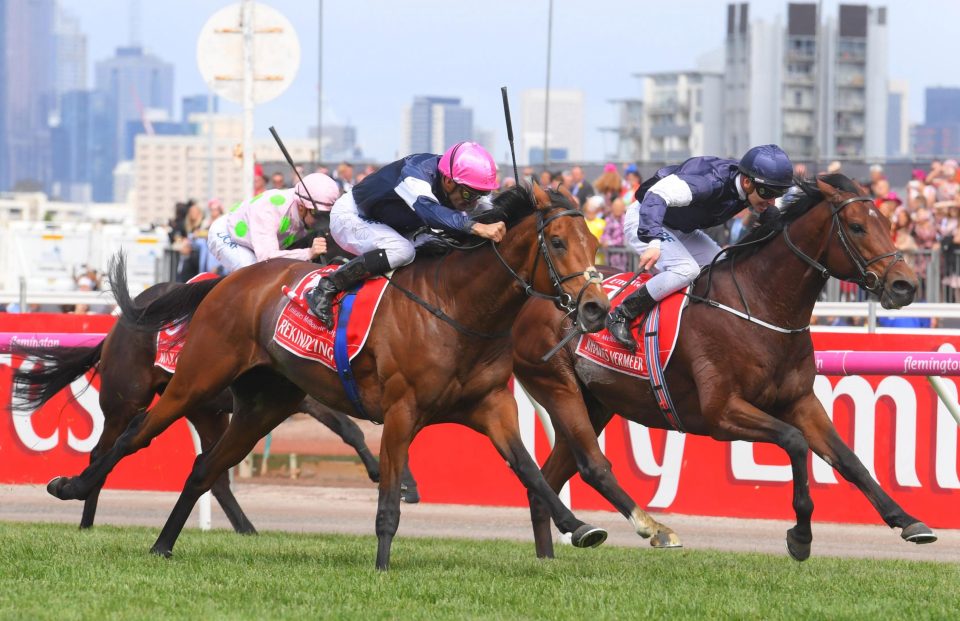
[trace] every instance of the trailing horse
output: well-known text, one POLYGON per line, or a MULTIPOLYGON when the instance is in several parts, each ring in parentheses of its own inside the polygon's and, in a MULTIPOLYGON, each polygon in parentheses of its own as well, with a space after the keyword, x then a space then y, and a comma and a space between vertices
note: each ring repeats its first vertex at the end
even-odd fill
MULTIPOLYGON (((381 480, 376 525, 378 540, 376 568, 388 568, 392 540, 399 526, 400 476, 411 441, 425 425, 454 421, 487 435, 529 491, 541 501, 562 532, 572 533, 574 546, 599 546, 607 533, 577 519, 549 487, 520 440, 516 403, 508 386, 512 372, 510 328, 530 294, 548 298, 574 316, 584 332, 601 330, 609 304, 592 263, 598 244, 568 195, 516 187, 496 197, 494 209, 479 216, 486 221, 504 220, 509 230, 500 245, 485 244, 477 251, 452 253, 440 258, 424 258, 396 272, 382 299, 366 345, 352 361, 352 374, 359 389, 358 413, 384 424, 380 454, 381 480)), ((355 408, 336 372, 293 355, 273 340, 276 322, 287 302, 280 292, 312 271, 313 265, 273 259, 230 274, 198 304, 180 304, 189 294, 179 290, 141 309, 130 303, 121 270, 113 269, 111 284, 127 322, 138 322, 143 329, 154 330, 191 314, 190 333, 180 357, 178 370, 153 410, 136 417, 115 444, 77 477, 51 480, 47 491, 60 498, 85 498, 121 458, 147 445, 152 438, 198 403, 231 386, 235 397, 234 415, 224 435, 211 450, 199 456, 171 515, 152 550, 168 556, 196 500, 229 467, 237 463, 264 434, 289 415, 307 392, 334 410, 355 408)))
MULTIPOLYGON (((898 308, 912 303, 918 279, 889 239, 889 225, 860 187, 841 175, 824 175, 814 183, 800 181, 798 191, 787 197, 781 218, 759 228, 727 253, 727 258, 700 274, 690 297, 693 302, 684 310, 678 340, 665 374, 680 425, 687 432, 726 441, 739 440, 775 443, 789 455, 793 474, 793 505, 798 523, 787 532, 787 546, 792 557, 802 561, 810 555, 812 503, 808 487, 807 455, 811 449, 861 490, 890 527, 900 528, 903 539, 921 544, 937 539, 926 525, 904 512, 881 488, 839 436, 812 389, 816 372, 809 322, 815 303, 829 275, 853 283, 878 296, 884 308, 898 308)), ((555 445, 542 470, 546 479, 556 491, 576 472, 632 521, 638 533, 660 548, 680 545, 674 533, 645 514, 619 485, 597 443, 597 436, 615 414, 649 427, 670 428, 648 381, 613 371, 576 354, 576 343, 567 346, 546 365, 539 361, 541 352, 557 344, 570 329, 567 320, 547 304, 532 302, 522 310, 513 330, 525 337, 516 341, 515 370, 522 384, 549 413, 557 432, 555 445)), ((553 555, 548 517, 536 498, 531 498, 531 512, 538 556, 553 555)))
MULTIPOLYGON (((96 446, 90 454, 91 463, 113 444, 134 417, 147 409, 157 395, 162 394, 173 374, 156 365, 157 334, 133 329, 119 320, 101 343, 90 347, 24 348, 19 352, 35 363, 15 369, 13 380, 16 409, 36 410, 62 390, 92 369, 101 376, 99 404, 104 417, 103 430, 96 446)), ((358 453, 371 480, 375 482, 379 479, 379 464, 365 443, 362 431, 348 416, 330 409, 307 396, 297 409, 308 414, 331 429, 358 453)), ((233 407, 233 398, 228 389, 196 405, 185 415, 197 431, 203 452, 209 450, 226 429, 229 414, 233 407)), ((228 477, 224 475, 213 484, 211 491, 237 533, 254 533, 255 529, 240 507, 230 488, 228 477)), ((144 306, 185 285, 174 283, 161 283, 146 290, 136 297, 136 305, 144 306)), ((93 526, 101 487, 96 487, 85 499, 80 528, 93 526)), ((404 500, 415 502, 418 498, 415 482, 409 472, 404 471, 404 500)), ((195 290, 196 299, 201 299, 221 278, 195 290)))

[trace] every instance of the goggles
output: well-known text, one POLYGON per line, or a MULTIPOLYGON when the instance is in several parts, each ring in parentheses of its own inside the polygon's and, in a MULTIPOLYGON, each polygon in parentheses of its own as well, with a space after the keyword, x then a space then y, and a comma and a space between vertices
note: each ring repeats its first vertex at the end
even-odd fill
POLYGON ((760 184, 754 179, 755 190, 760 197, 765 200, 774 199, 781 197, 785 194, 788 188, 779 188, 760 184))
POLYGON ((490 194, 490 191, 478 191, 458 183, 459 192, 464 201, 469 202, 473 202, 481 198, 490 194))

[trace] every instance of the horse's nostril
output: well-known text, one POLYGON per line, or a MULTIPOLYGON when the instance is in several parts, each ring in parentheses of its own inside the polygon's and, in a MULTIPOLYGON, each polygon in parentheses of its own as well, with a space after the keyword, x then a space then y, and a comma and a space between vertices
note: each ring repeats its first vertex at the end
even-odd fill
POLYGON ((586 320, 593 321, 597 321, 605 315, 605 310, 599 303, 590 301, 584 304, 581 310, 581 312, 586 320))
POLYGON ((894 293, 898 295, 910 295, 914 294, 916 290, 916 286, 912 283, 906 280, 898 279, 891 284, 891 288, 894 293))

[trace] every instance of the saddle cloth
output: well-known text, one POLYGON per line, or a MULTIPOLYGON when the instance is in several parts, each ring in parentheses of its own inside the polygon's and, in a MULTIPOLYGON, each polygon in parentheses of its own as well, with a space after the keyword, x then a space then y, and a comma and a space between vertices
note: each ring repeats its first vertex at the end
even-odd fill
MULTIPOLYGON (((189 324, 185 322, 174 328, 162 330, 157 333, 156 344, 156 352, 154 365, 170 373, 174 373, 185 339, 189 324)), ((208 272, 203 272, 188 280, 187 284, 220 277, 216 273, 208 272)))
MULTIPOLYGON (((299 357, 320 362, 332 370, 337 371, 334 355, 335 332, 324 327, 309 309, 304 297, 305 292, 313 288, 320 278, 336 270, 339 266, 331 265, 305 275, 293 289, 284 286, 283 291, 288 300, 277 321, 275 329, 274 342, 299 357)), ((376 277, 364 282, 356 294, 346 333, 348 359, 352 360, 361 350, 369 334, 373 319, 388 282, 386 278, 376 277)), ((338 294, 334 304, 334 328, 336 328, 341 308, 340 302, 346 292, 338 294)))
MULTIPOLYGON (((608 330, 604 329, 599 332, 582 335, 575 350, 578 355, 606 368, 639 378, 649 379, 645 353, 645 340, 642 334, 638 334, 638 327, 642 326, 644 315, 633 321, 631 329, 638 344, 637 351, 633 354, 611 336, 608 330)), ((671 356, 676 343, 682 311, 686 306, 687 299, 683 291, 678 291, 660 302, 659 356, 661 368, 665 368, 671 356)), ((634 278, 634 273, 622 273, 606 278, 601 286, 611 299, 611 310, 620 304, 623 299, 643 285, 651 276, 645 273, 630 282, 634 278), (630 283, 619 295, 613 296, 628 282, 630 283)))

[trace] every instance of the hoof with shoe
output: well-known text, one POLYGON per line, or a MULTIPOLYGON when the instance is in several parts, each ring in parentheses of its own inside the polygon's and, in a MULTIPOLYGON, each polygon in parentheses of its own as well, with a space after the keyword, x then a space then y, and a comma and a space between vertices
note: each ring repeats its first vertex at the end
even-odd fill
POLYGON ((571 542, 574 547, 583 548, 596 547, 602 544, 607 539, 607 533, 604 529, 586 524, 584 524, 575 530, 572 534, 571 542))
POLYGON ((792 528, 787 533, 787 546, 788 552, 793 559, 800 562, 807 560, 809 558, 811 551, 811 541, 801 541, 794 533, 792 528))
POLYGON ((650 538, 650 545, 655 548, 662 549, 682 548, 683 545, 676 533, 669 531, 660 531, 658 532, 650 538))
POLYGON ((67 477, 57 476, 50 480, 46 485, 46 489, 49 494, 59 499, 63 500, 67 499, 63 494, 63 489, 68 480, 67 477))
POLYGON ((420 497, 417 488, 409 488, 402 484, 401 489, 401 500, 406 503, 411 504, 415 504, 420 502, 420 497))
POLYGON ((932 543, 937 541, 937 536, 931 529, 921 522, 917 522, 901 530, 901 537, 906 541, 918 544, 932 543))
POLYGON ((168 559, 172 557, 172 550, 168 548, 159 546, 155 544, 150 550, 150 553, 154 555, 163 557, 168 559))

